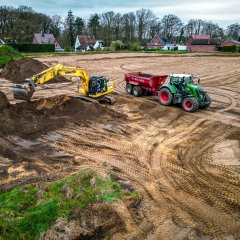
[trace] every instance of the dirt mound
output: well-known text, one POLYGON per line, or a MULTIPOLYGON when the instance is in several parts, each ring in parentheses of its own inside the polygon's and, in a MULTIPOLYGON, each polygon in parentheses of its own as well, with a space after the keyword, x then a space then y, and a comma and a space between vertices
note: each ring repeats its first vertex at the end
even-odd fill
POLYGON ((2 110, 0 117, 0 136, 12 135, 16 135, 21 137, 30 138, 35 138, 50 131, 60 128, 64 127, 68 123, 74 123, 78 125, 84 125, 88 124, 90 120, 100 121, 103 117, 105 119, 114 118, 114 116, 119 117, 119 115, 113 111, 99 104, 86 102, 76 98, 68 97, 64 95, 54 97, 40 100, 32 102, 25 102, 12 105, 8 108, 2 110))
MULTIPOLYGON (((79 208, 75 209, 69 221, 63 218, 57 219, 54 225, 46 232, 41 236, 41 240, 69 239, 73 240, 76 239, 126 239, 129 235, 129 231, 134 229, 130 229, 128 225, 125 221, 126 220, 119 211, 118 208, 119 206, 106 203, 95 203, 97 204, 90 205, 83 209, 79 208)), ((140 209, 137 207, 139 200, 138 198, 133 198, 122 203, 127 211, 131 212, 133 218, 138 221, 143 222, 144 216, 140 209)), ((130 232, 130 234, 135 235, 136 239, 145 239, 145 233, 143 230, 141 233, 137 233, 130 232)), ((149 225, 146 221, 143 227, 141 224, 140 224, 144 231, 147 226, 149 229, 149 225)), ((154 228, 151 224, 150 229, 154 228)))
POLYGON ((10 104, 6 96, 3 92, 0 91, 0 111, 9 106, 10 106, 10 104))
MULTIPOLYGON (((28 78, 35 74, 37 74, 46 69, 50 67, 42 63, 37 60, 30 58, 24 58, 22 59, 16 59, 11 61, 6 64, 4 68, 0 74, 0 76, 9 80, 10 80, 15 83, 24 83, 26 78, 28 78)), ((61 76, 58 76, 47 82, 48 83, 59 82, 63 82, 70 81, 65 78, 66 77, 61 76)))

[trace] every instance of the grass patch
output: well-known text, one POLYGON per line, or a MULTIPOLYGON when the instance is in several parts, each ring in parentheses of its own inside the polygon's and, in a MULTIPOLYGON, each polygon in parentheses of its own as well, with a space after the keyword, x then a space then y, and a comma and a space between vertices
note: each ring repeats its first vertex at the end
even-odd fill
POLYGON ((130 192, 122 189, 118 182, 111 178, 105 180, 91 171, 84 171, 68 177, 57 182, 37 184, 18 188, 0 194, 0 240, 7 239, 38 239, 41 233, 49 229, 56 219, 60 217, 69 218, 76 207, 77 208, 84 208, 86 205, 98 202, 104 202, 111 203, 119 199, 130 196, 136 196, 139 194, 135 192, 130 192))
POLYGON ((11 47, 6 45, 1 45, 0 48, 0 66, 3 66, 10 61, 15 58, 20 58, 24 57, 23 55, 16 51, 11 47))
POLYGON ((149 53, 153 53, 168 54, 182 54, 189 53, 189 51, 185 50, 187 51, 183 50, 185 51, 176 50, 172 51, 174 50, 145 50, 145 52, 149 53))

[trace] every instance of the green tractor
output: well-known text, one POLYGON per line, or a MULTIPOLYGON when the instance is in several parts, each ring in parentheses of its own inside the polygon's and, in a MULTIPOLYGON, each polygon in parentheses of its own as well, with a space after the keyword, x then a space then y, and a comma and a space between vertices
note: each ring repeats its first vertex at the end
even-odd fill
MULTIPOLYGON (((163 84, 160 88, 158 94, 160 104, 167 106, 173 104, 181 104, 184 110, 188 112, 192 112, 199 108, 200 109, 204 109, 210 106, 211 102, 211 99, 205 90, 204 90, 193 83, 193 76, 188 74, 173 74, 171 75, 170 76, 170 83, 166 84, 163 84)), ((198 80, 199 84, 200 80, 198 80)))

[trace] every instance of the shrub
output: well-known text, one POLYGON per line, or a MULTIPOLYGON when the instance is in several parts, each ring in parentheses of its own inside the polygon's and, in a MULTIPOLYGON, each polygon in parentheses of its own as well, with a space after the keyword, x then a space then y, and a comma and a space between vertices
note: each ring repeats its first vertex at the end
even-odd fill
POLYGON ((110 46, 113 51, 117 51, 123 49, 124 44, 123 43, 122 41, 118 40, 116 41, 112 41, 110 46))
POLYGON ((133 51, 139 51, 140 50, 140 46, 138 42, 134 42, 136 43, 133 43, 132 48, 133 51))
POLYGON ((236 45, 231 45, 233 46, 223 46, 222 51, 225 52, 236 52, 237 50, 237 49, 236 45))

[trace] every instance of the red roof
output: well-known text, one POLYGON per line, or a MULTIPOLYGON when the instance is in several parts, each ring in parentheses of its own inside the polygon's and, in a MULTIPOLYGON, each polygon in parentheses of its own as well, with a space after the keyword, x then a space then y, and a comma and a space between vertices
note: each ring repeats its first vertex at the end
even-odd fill
POLYGON ((95 37, 93 36, 87 36, 79 35, 77 36, 81 45, 81 47, 86 47, 90 45, 93 45, 96 41, 95 37))
POLYGON ((210 39, 210 35, 192 35, 192 37, 191 35, 192 39, 210 39))

